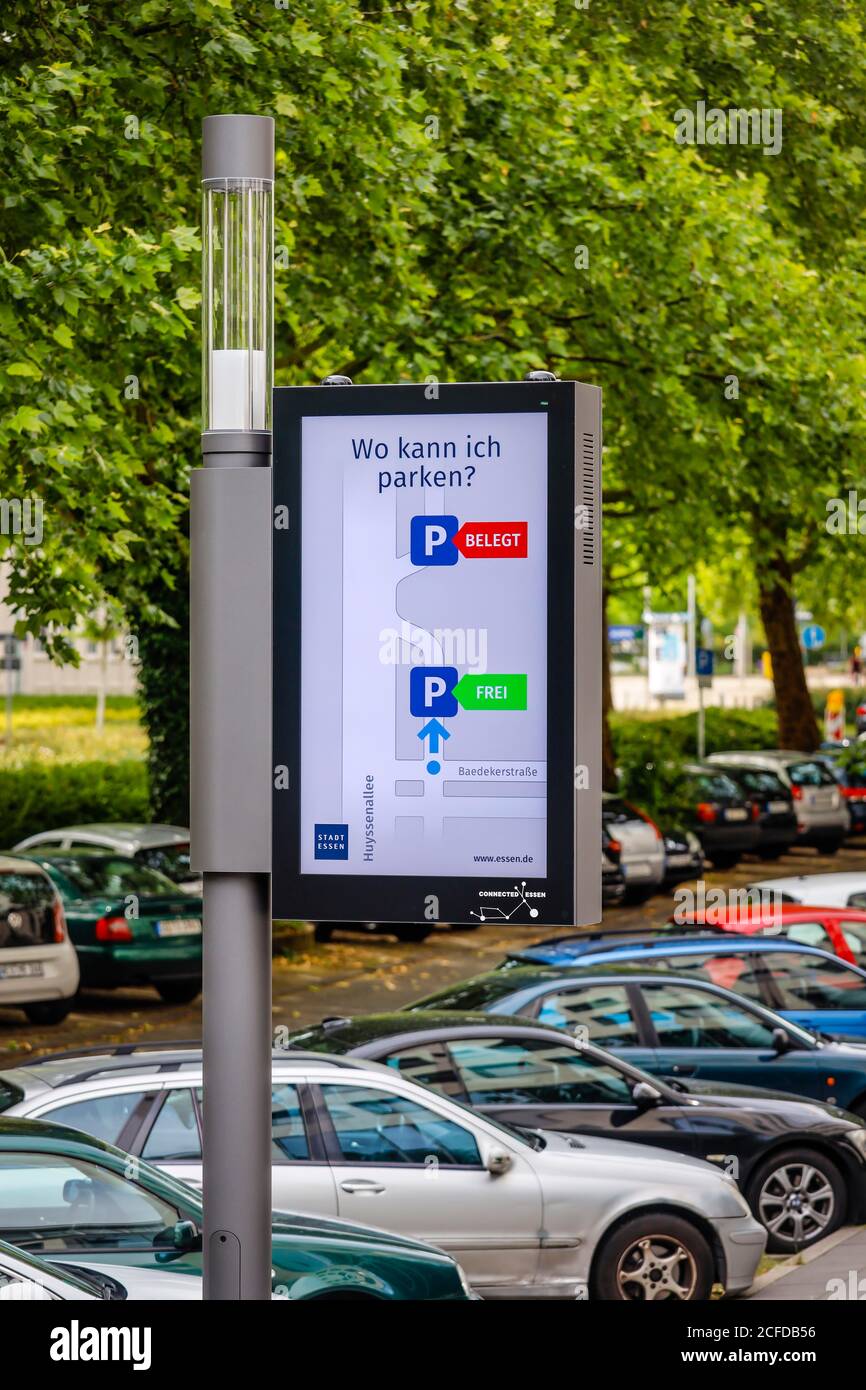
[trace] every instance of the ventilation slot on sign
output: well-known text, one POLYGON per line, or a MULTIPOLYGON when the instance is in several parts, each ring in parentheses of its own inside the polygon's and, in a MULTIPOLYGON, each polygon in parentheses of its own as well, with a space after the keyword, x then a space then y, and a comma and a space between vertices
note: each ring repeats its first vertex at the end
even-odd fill
POLYGON ((594 565, 596 557, 595 537, 596 528, 595 488, 594 484, 595 438, 592 433, 583 433, 583 442, 581 486, 582 519, 582 564, 594 565))

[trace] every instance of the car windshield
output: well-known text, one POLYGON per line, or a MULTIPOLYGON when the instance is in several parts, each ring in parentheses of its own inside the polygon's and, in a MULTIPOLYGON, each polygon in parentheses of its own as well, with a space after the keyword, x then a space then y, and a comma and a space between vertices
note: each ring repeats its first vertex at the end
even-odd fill
POLYGON ((719 800, 740 799, 740 793, 735 783, 726 775, 722 773, 701 773, 695 775, 694 779, 697 790, 702 797, 713 800, 719 800))
POLYGON ((499 1000, 514 992, 518 985, 504 971, 467 981, 452 988, 426 997, 404 1007, 407 1012, 429 1009, 444 1010, 458 1010, 462 1012, 485 1011, 492 1002, 499 1000))
POLYGON ((761 770, 743 768, 736 770, 736 778, 748 792, 774 797, 781 797, 787 799, 789 795, 780 779, 774 773, 761 770))
POLYGON ((54 909, 57 895, 53 885, 43 871, 34 867, 31 871, 8 871, 0 873, 0 947, 14 948, 33 945, 54 939, 54 909))
POLYGON ((70 882, 74 890, 82 897, 119 897, 129 893, 164 896, 168 894, 177 896, 177 890, 173 882, 163 874, 132 859, 116 855, 87 853, 82 855, 52 854, 49 860, 70 882))

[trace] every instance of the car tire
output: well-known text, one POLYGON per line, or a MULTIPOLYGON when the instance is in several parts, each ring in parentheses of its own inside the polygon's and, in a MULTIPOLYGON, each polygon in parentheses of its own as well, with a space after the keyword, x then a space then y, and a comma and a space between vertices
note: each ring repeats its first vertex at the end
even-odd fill
POLYGON ((644 904, 651 896, 659 890, 660 885, 654 885, 631 888, 627 887, 622 899, 624 905, 631 906, 636 906, 644 904))
POLYGON ((607 1301, 701 1301, 710 1297, 714 1280, 714 1263, 709 1243, 696 1226, 686 1219, 665 1212, 657 1213, 648 1212, 624 1222, 602 1241, 594 1259, 591 1291, 594 1298, 607 1301), (670 1268, 664 1263, 681 1251, 679 1262, 670 1268))
POLYGON ((332 937, 334 929, 334 925, 330 923, 314 923, 314 938, 316 942, 323 943, 329 942, 332 937))
POLYGON ((36 1002, 24 1006, 24 1013, 30 1023, 37 1025, 54 1025, 63 1022, 70 1012, 72 1005, 72 999, 67 1000, 36 1002))
POLYGON ((822 843, 817 849, 817 853, 829 856, 834 856, 840 849, 844 841, 843 837, 822 843))
POLYGON ((430 935, 432 928, 422 924, 400 924, 386 930, 392 930, 398 941, 405 943, 421 943, 430 935))
POLYGON ((739 862, 741 855, 737 852, 720 852, 713 854, 709 854, 708 857, 713 868, 717 870, 729 870, 736 866, 739 862))
POLYGON ((765 862, 776 861, 782 857, 786 852, 786 847, 781 848, 759 849, 757 852, 759 858, 765 862))
POLYGON ((168 1004, 178 1005, 190 1003, 201 993, 201 980, 166 980, 153 984, 161 1000, 168 1004))
POLYGON ((767 1248, 768 1253, 791 1253, 807 1248, 837 1229, 845 1218, 847 1201, 845 1180, 836 1163, 821 1151, 804 1148, 792 1148, 778 1151, 759 1164, 748 1184, 747 1199, 755 1217, 769 1232, 767 1248), (769 1222, 783 1211, 782 1203, 789 1199, 804 1180, 814 1202, 819 1191, 827 1193, 816 1208, 814 1219, 798 1217, 798 1208, 792 1208, 791 1216, 777 1232, 769 1231, 769 1222))

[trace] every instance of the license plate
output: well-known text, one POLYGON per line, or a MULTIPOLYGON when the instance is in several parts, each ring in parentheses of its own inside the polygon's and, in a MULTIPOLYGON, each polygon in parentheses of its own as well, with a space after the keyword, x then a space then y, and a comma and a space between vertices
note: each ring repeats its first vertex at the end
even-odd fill
POLYGON ((200 919, 183 919, 179 918, 157 922, 157 934, 161 937, 193 935, 201 934, 202 928, 200 919))
POLYGON ((725 811, 725 819, 728 821, 744 821, 748 819, 748 813, 746 809, 742 808, 732 808, 725 811))
POLYGON ((630 861, 623 865, 624 874, 627 879, 635 879, 646 878, 651 875, 651 868, 648 862, 642 861, 630 861))
POLYGON ((812 803, 815 808, 829 808, 834 804, 833 793, 820 792, 813 795, 812 803))
POLYGON ((768 809, 771 814, 779 814, 787 812, 789 809, 789 803, 783 800, 773 800, 768 803, 768 809))
POLYGON ((28 977, 41 977, 44 973, 43 962, 20 962, 4 966, 0 965, 0 979, 6 979, 28 977))

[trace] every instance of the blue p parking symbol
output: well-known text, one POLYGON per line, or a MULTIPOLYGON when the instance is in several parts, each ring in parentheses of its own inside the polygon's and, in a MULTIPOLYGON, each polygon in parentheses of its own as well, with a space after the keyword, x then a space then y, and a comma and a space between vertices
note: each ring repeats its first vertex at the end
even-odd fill
POLYGON ((459 673, 455 668, 445 667, 417 667, 410 670, 410 712, 412 716, 423 717, 450 717, 458 713, 458 701, 452 692, 459 679, 459 673))
POLYGON ((411 563, 418 566, 453 565, 458 562, 458 550, 452 541, 459 527, 458 518, 453 516, 433 516, 424 515, 411 518, 410 529, 410 553, 411 563))

